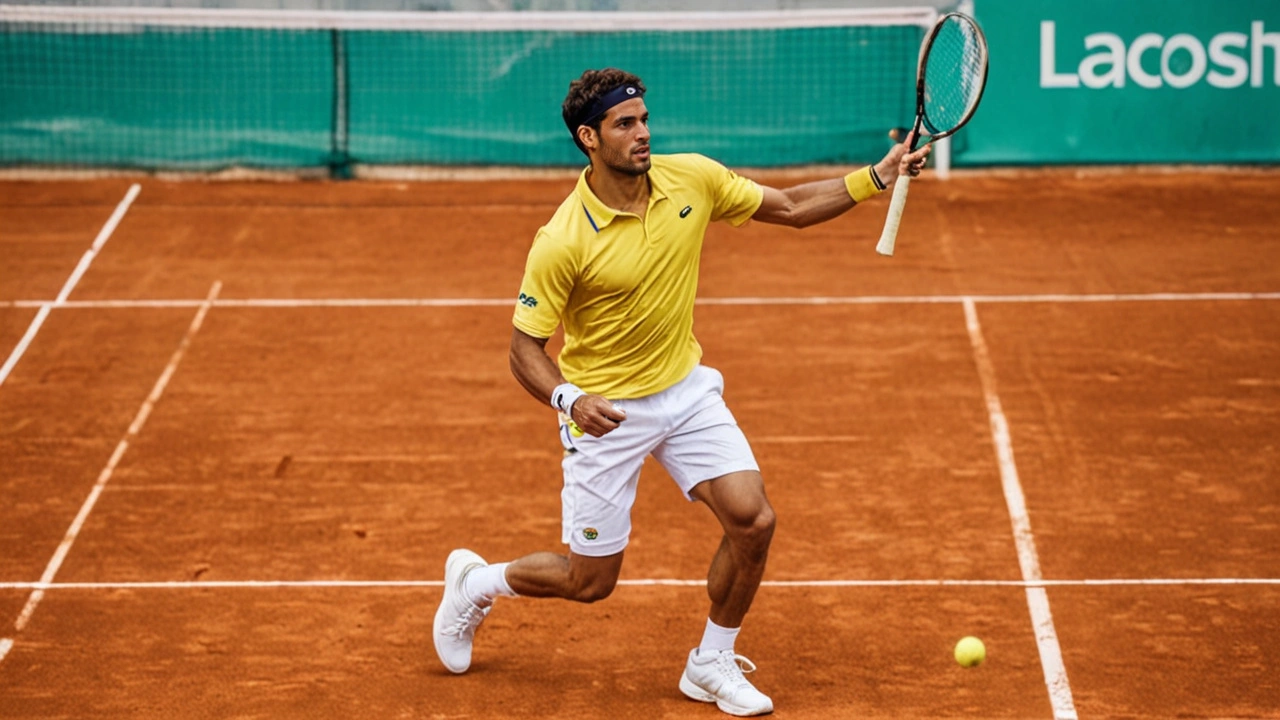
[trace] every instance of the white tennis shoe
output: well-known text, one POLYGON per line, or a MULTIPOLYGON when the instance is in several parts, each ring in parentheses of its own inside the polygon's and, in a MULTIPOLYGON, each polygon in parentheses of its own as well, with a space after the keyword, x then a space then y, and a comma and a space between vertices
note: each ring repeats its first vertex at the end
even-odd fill
POLYGON ((456 549, 448 556, 445 567, 444 593, 434 619, 433 635, 435 647, 440 660, 449 671, 458 674, 466 672, 470 666, 475 632, 491 610, 491 605, 483 607, 477 606, 466 597, 463 584, 466 575, 470 570, 487 565, 486 561, 474 552, 464 549, 456 549))
POLYGON ((689 698, 703 702, 714 702, 722 712, 736 716, 751 716, 767 714, 773 711, 772 700, 754 687, 744 676, 744 672, 752 672, 757 668, 750 660, 729 650, 717 652, 701 652, 696 648, 691 651, 679 685, 681 691, 689 698))

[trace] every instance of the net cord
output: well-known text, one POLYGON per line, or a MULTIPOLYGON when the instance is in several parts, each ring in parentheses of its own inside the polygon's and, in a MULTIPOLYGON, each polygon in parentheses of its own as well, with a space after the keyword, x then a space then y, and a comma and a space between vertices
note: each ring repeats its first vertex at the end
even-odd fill
POLYGON ((542 11, 512 12, 391 12, 260 10, 196 8, 42 6, 0 4, 0 23, 39 23, 62 24, 103 23, 184 27, 333 30, 408 30, 450 32, 480 32, 528 30, 599 31, 628 31, 643 30, 688 31, 906 25, 930 28, 940 16, 935 7, 918 7, 719 12, 564 12, 542 11))

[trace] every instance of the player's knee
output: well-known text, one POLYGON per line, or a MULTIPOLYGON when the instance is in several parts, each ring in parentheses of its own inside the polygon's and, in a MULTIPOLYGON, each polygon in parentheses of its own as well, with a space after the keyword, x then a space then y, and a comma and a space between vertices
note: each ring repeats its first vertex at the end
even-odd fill
POLYGON ((614 566, 581 566, 570 571, 568 592, 564 595, 568 599, 583 603, 593 603, 604 599, 610 596, 618 581, 618 568, 614 566))
POLYGON ((590 604, 605 599, 610 596, 616 586, 617 577, 598 577, 589 579, 576 585, 570 599, 578 602, 590 604))
POLYGON ((759 554, 768 550, 776 527, 776 514, 771 506, 767 502, 763 502, 754 512, 737 518, 732 534, 739 547, 752 554, 759 554))
POLYGON ((750 532, 753 541, 763 548, 767 548, 770 544, 776 528, 776 514, 771 506, 766 503, 753 521, 750 532))
POLYGON ((606 598, 613 592, 618 580, 621 568, 622 552, 615 555, 597 558, 578 555, 573 555, 571 559, 568 578, 563 588, 562 597, 576 602, 593 603, 606 598))

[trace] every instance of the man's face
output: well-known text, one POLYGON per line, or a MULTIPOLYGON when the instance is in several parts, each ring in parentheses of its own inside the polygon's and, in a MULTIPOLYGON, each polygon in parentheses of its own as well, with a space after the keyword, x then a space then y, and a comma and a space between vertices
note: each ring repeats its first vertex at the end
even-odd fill
POLYGON ((651 168, 650 149, 650 135, 648 127, 649 114, 642 98, 635 98, 616 105, 607 112, 601 123, 596 157, 607 167, 622 173, 634 176, 644 175, 651 168))

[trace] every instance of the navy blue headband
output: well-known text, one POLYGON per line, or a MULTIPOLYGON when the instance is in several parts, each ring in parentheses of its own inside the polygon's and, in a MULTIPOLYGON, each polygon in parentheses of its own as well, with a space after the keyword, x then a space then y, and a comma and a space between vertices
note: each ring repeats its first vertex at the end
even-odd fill
POLYGON ((576 118, 567 121, 569 131, 576 134, 576 130, 579 126, 587 124, 606 113, 611 108, 625 101, 636 98, 644 97, 644 92, 634 85, 622 85, 599 97, 583 109, 576 118))

